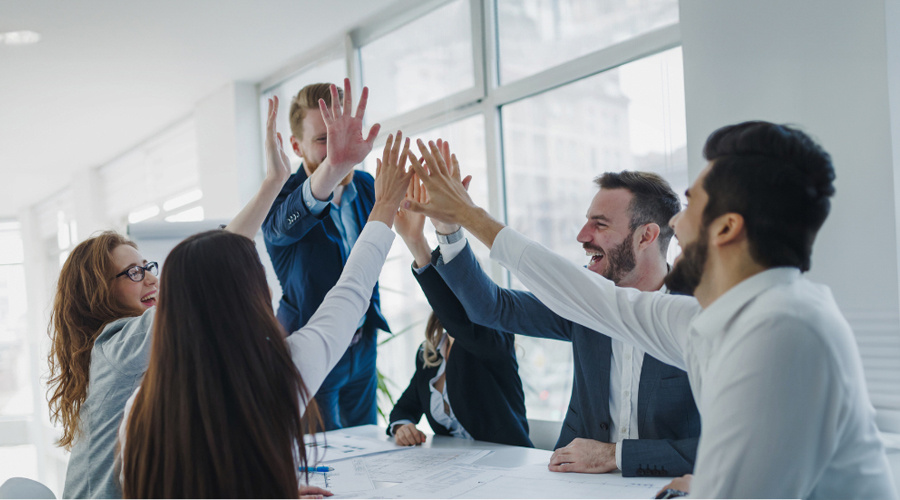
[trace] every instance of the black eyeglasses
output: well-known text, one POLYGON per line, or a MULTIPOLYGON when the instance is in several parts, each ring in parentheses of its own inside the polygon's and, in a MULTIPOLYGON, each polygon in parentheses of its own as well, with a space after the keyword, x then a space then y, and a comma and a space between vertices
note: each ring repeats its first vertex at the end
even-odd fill
POLYGON ((144 266, 136 265, 123 271, 115 276, 114 279, 124 275, 134 282, 141 282, 145 277, 145 272, 149 271, 153 276, 158 276, 158 262, 150 262, 144 266))

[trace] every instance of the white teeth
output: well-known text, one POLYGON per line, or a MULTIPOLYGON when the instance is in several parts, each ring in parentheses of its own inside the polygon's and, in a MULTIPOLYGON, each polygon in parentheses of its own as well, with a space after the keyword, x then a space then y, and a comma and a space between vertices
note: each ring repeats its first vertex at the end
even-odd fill
POLYGON ((154 293, 149 294, 141 299, 142 302, 145 302, 156 298, 157 294, 157 292, 152 292, 154 293))

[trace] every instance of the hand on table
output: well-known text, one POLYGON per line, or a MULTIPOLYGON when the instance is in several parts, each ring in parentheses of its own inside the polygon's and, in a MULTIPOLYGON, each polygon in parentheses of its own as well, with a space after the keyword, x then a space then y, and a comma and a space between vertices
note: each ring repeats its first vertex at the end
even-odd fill
POLYGON ((548 466, 549 470, 556 472, 608 473, 617 469, 615 444, 602 442, 594 440, 581 438, 575 438, 570 444, 554 451, 548 466))
POLYGON ((304 499, 321 499, 321 498, 333 496, 333 493, 327 490, 318 487, 305 485, 301 485, 299 488, 299 498, 304 499))
POLYGON ((396 444, 403 446, 413 446, 426 442, 426 435, 416 428, 415 424, 408 423, 396 428, 394 435, 396 444))

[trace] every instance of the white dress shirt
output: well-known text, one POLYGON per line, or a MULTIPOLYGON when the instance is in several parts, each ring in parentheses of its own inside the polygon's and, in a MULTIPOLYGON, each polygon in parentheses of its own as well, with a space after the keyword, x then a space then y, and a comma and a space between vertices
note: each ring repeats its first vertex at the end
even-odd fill
MULTIPOLYGON (((621 442, 626 439, 639 439, 638 424, 638 406, 639 388, 644 355, 644 351, 633 345, 614 338, 611 341, 611 351, 609 389, 609 410, 611 423, 610 432, 610 442, 616 443, 615 456, 617 469, 622 469, 622 449, 621 442)), ((442 261, 447 264, 462 251, 467 243, 466 238, 462 238, 452 243, 439 245, 442 261)))
POLYGON ((571 263, 507 227, 496 236, 490 256, 512 271, 540 300, 563 317, 637 345, 656 358, 687 371, 703 422, 691 490, 692 496, 703 498, 741 497, 762 498, 898 498, 875 420, 852 330, 841 315, 828 288, 808 281, 794 268, 773 268, 742 281, 703 311, 694 298, 617 287, 611 282, 571 263))

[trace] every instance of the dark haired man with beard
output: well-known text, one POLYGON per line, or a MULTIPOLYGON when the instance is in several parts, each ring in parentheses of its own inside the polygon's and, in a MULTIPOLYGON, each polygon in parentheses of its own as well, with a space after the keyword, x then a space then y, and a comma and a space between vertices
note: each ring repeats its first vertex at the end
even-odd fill
MULTIPOLYGON (((483 272, 459 228, 433 220, 441 243, 436 269, 461 302, 471 320, 494 329, 523 335, 571 342, 574 361, 573 388, 568 410, 549 467, 551 471, 601 473, 621 470, 624 476, 677 476, 692 472, 700 428, 700 419, 685 372, 647 355, 640 349, 563 318, 551 311, 531 293, 500 288, 483 272)), ((680 210, 680 201, 667 182, 654 173, 624 171, 600 175, 595 181, 599 189, 586 214, 586 222, 576 237, 590 258, 587 268, 621 286, 646 291, 660 290, 668 270, 665 257, 673 232, 667 222, 680 210)))
MULTIPOLYGON (((877 426, 853 333, 826 287, 806 281, 800 273, 809 269, 814 238, 829 214, 835 172, 829 155, 805 134, 790 127, 764 122, 747 122, 718 129, 708 139, 703 152, 709 163, 688 191, 689 204, 671 223, 685 251, 666 280, 670 289, 692 292, 696 298, 640 291, 622 287, 574 265, 492 219, 487 212, 474 205, 459 182, 443 168, 425 169, 412 157, 413 166, 429 191, 429 203, 403 202, 404 207, 446 221, 459 223, 491 248, 491 256, 517 275, 546 305, 561 316, 644 348, 649 354, 687 370, 704 424, 693 475, 678 479, 672 485, 699 498, 898 498, 877 426)), ((428 166, 435 165, 435 155, 420 142, 428 166)))

